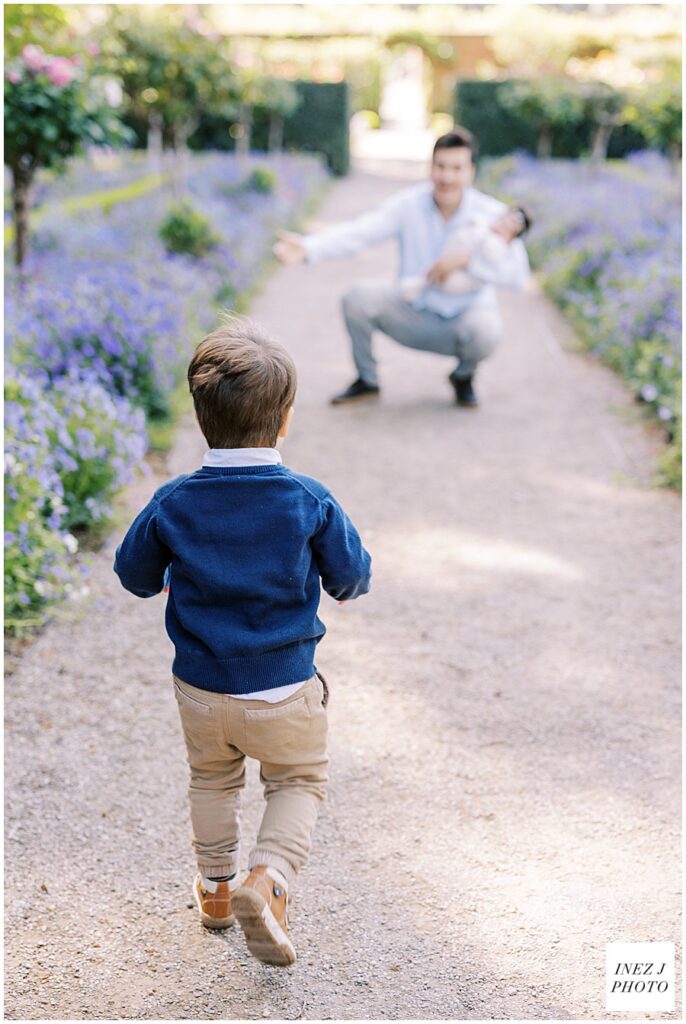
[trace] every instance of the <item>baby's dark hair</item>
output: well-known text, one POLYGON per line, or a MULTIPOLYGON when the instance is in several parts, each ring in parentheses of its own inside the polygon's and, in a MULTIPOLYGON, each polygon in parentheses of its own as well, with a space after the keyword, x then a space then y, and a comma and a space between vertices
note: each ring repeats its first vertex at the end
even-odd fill
POLYGON ((224 316, 222 325, 203 339, 198 346, 188 367, 188 381, 199 425, 210 448, 272 447, 276 444, 278 433, 293 402, 297 384, 295 365, 286 349, 268 336, 264 329, 250 319, 229 314, 224 316))
POLYGON ((514 205, 509 208, 519 213, 520 213, 523 219, 523 226, 516 237, 521 237, 529 231, 533 223, 533 219, 530 210, 526 207, 522 205, 514 205))

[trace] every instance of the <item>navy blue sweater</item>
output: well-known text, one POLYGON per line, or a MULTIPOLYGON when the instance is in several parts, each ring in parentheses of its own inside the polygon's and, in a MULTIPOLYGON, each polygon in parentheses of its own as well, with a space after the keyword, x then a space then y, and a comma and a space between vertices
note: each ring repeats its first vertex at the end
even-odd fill
POLYGON ((280 465, 259 465, 244 467, 207 467, 164 484, 134 521, 117 551, 114 568, 125 588, 139 597, 150 597, 162 591, 168 567, 170 583, 165 625, 175 647, 174 674, 188 683, 209 690, 233 694, 248 693, 306 680, 314 674, 314 649, 326 630, 317 613, 320 597, 320 576, 324 589, 337 600, 349 600, 369 591, 370 560, 351 521, 327 489, 319 482, 280 465))

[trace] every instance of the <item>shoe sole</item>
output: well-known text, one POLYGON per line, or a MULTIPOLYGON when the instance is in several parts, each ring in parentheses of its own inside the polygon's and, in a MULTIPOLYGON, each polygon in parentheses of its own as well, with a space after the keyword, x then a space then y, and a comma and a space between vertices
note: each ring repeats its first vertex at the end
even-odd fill
POLYGON ((288 966, 296 962, 296 952, 288 937, 277 921, 263 897, 253 890, 248 888, 236 890, 232 895, 232 907, 239 925, 243 931, 248 948, 252 954, 263 963, 275 966, 288 966))
POLYGON ((236 918, 232 913, 229 917, 222 919, 213 918, 203 910, 201 900, 197 890, 194 886, 193 892, 196 904, 198 908, 200 918, 202 923, 206 928, 213 929, 222 929, 232 927, 236 922, 236 918))
POLYGON ((347 398, 333 398, 329 401, 331 405, 342 405, 351 404, 371 400, 377 400, 379 397, 379 393, 369 393, 347 398))
POLYGON ((201 921, 204 926, 209 929, 223 929, 234 926, 236 923, 236 918, 233 914, 229 918, 221 919, 212 918, 201 910, 200 915, 201 921))

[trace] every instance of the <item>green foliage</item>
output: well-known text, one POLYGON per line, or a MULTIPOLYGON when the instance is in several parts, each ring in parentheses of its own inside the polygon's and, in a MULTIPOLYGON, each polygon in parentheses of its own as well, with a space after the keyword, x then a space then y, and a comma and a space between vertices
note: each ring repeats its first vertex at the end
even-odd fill
POLYGON ((574 131, 580 126, 584 116, 584 102, 574 82, 557 76, 549 76, 539 79, 506 82, 499 91, 499 99, 505 109, 521 120, 535 127, 539 134, 538 145, 538 155, 548 155, 552 147, 552 136, 555 129, 564 128, 574 131))
MULTIPOLYGON (((316 83, 301 81, 295 83, 300 101, 298 108, 284 120, 284 147, 291 151, 322 152, 334 174, 343 175, 348 173, 350 161, 349 142, 349 91, 347 83, 316 83)), ((198 128, 189 142, 192 149, 234 150, 235 144, 228 131, 232 118, 208 115, 201 118, 198 128)), ((254 112, 252 134, 252 149, 261 151, 268 150, 269 119, 264 110, 258 107, 254 112)))
POLYGON ((672 487, 680 491, 682 490, 682 429, 681 422, 679 422, 670 445, 661 456, 658 462, 658 474, 657 483, 663 486, 672 487))
POLYGON ((501 156, 516 150, 535 151, 537 142, 537 129, 512 109, 508 109, 500 94, 512 89, 513 83, 465 80, 458 83, 455 94, 455 121, 477 135, 481 156, 501 156))
POLYGON ((167 6, 163 20, 144 8, 119 9, 113 20, 112 29, 103 46, 104 57, 110 70, 120 78, 125 95, 127 112, 148 125, 154 119, 168 127, 175 141, 183 143, 195 127, 201 114, 226 109, 239 100, 239 83, 228 62, 227 41, 209 37, 195 30, 183 16, 183 9, 167 6))
POLYGON ((102 388, 91 387, 80 402, 74 391, 53 390, 54 406, 62 420, 59 430, 52 430, 49 435, 53 450, 57 449, 64 430, 72 441, 67 448, 68 462, 60 468, 60 476, 64 490, 64 503, 68 509, 62 523, 69 531, 105 525, 111 517, 111 501, 122 485, 120 464, 124 461, 127 445, 139 443, 143 421, 142 414, 123 422, 119 417, 115 401, 102 388))
POLYGON ((170 450, 174 441, 178 424, 182 418, 194 410, 185 372, 182 371, 179 375, 178 379, 172 390, 167 393, 168 408, 169 412, 165 417, 147 421, 148 447, 150 452, 166 452, 170 450))
POLYGON ((254 168, 246 180, 245 185, 245 190, 263 194, 270 194, 275 190, 277 182, 277 177, 274 171, 264 168, 254 168))
POLYGON ((169 253, 188 254, 198 258, 203 256, 218 244, 220 238, 212 232, 208 219, 194 209, 188 200, 174 205, 160 227, 159 234, 169 253))
POLYGON ((240 297, 234 285, 228 282, 224 282, 217 290, 214 296, 214 301, 217 306, 228 309, 236 310, 240 297))
POLYGON ((605 82, 598 81, 570 84, 570 93, 573 87, 582 100, 587 118, 594 124, 622 124, 626 102, 625 94, 605 82))
POLYGON ((62 169, 66 160, 89 144, 93 145, 122 143, 129 135, 110 106, 105 102, 104 85, 93 79, 86 82, 79 63, 64 57, 46 54, 38 45, 25 46, 20 56, 6 69, 4 95, 5 143, 4 160, 12 172, 13 203, 16 244, 15 257, 18 265, 22 265, 26 254, 28 234, 29 189, 38 168, 62 169))
MULTIPOLYGON (((590 87, 584 89, 569 79, 569 95, 565 97, 547 79, 539 90, 537 83, 514 79, 507 81, 462 81, 456 86, 454 120, 476 134, 479 141, 481 156, 502 156, 518 150, 533 153, 539 152, 544 113, 555 115, 555 122, 549 122, 551 135, 551 156, 575 158, 587 154, 591 146, 593 133, 598 124, 609 118, 616 124, 617 109, 615 96, 590 87)), ((639 130, 638 123, 615 126, 609 142, 608 157, 624 157, 628 152, 646 147, 646 140, 639 130)))
POLYGON ((108 106, 94 88, 87 85, 80 76, 63 85, 57 84, 49 77, 50 71, 32 72, 24 66, 18 64, 8 70, 5 80, 4 98, 5 142, 4 162, 14 171, 32 174, 38 167, 61 168, 67 158, 75 154, 88 144, 118 143, 124 141, 125 134, 113 109, 108 106))
POLYGON ((347 83, 324 83, 298 82, 297 86, 301 101, 301 105, 292 117, 286 121, 284 132, 284 144, 286 148, 323 153, 332 172, 337 175, 344 175, 348 173, 350 162, 349 139, 349 92, 347 83))
POLYGON ((245 83, 241 91, 241 98, 243 102, 259 108, 267 115, 276 114, 283 117, 289 117, 293 115, 300 104, 301 100, 294 82, 272 76, 259 75, 250 80, 249 84, 243 79, 245 83))
POLYGON ((682 141, 682 94, 680 80, 675 77, 667 77, 661 81, 647 86, 640 90, 635 90, 630 96, 626 112, 627 120, 639 130, 651 145, 664 149, 670 153, 681 149, 682 141))
POLYGON ((64 540, 48 525, 46 516, 36 509, 36 503, 42 496, 36 479, 24 475, 16 480, 17 502, 11 502, 6 499, 5 532, 17 538, 4 546, 4 604, 5 626, 10 629, 27 620, 40 621, 39 610, 48 601, 64 592, 64 583, 54 569, 66 572, 68 556, 64 540), (26 526, 24 535, 20 541, 18 530, 21 525, 26 526))
POLYGON ((244 179, 237 184, 227 185, 221 185, 218 189, 221 195, 233 200, 239 199, 249 193, 256 193, 266 195, 271 194, 275 191, 278 180, 275 172, 265 167, 255 167, 244 179))
POLYGON ((52 53, 68 53, 73 51, 73 44, 69 37, 67 11, 56 4, 20 4, 10 3, 3 6, 5 59, 7 63, 19 57, 24 47, 31 44, 36 44, 49 48, 52 53))
POLYGON ((66 584, 70 588, 69 556, 79 547, 74 537, 55 530, 64 510, 61 485, 54 472, 45 423, 55 423, 57 419, 49 403, 29 385, 24 386, 16 379, 5 384, 5 399, 7 411, 5 481, 4 611, 6 627, 13 629, 21 622, 41 621, 39 612, 43 605, 63 592, 66 584), (23 465, 18 457, 19 442, 23 458, 29 465, 23 465), (17 417, 12 410, 22 410, 17 417))

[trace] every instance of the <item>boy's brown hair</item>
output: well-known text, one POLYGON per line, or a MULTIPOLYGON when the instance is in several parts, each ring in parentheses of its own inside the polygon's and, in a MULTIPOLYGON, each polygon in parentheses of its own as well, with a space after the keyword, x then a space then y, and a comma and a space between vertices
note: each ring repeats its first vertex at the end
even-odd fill
POLYGON ((188 368, 188 380, 199 425, 210 448, 272 447, 276 444, 278 433, 293 402, 297 383, 295 366, 290 355, 283 346, 272 340, 260 326, 250 319, 233 315, 225 315, 221 326, 204 338, 198 346, 188 368))

